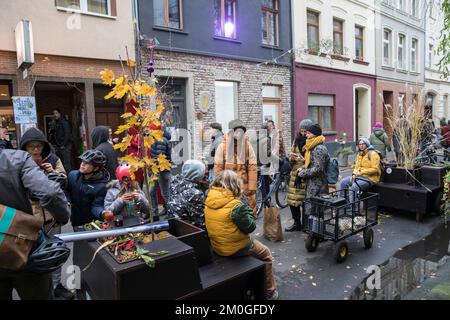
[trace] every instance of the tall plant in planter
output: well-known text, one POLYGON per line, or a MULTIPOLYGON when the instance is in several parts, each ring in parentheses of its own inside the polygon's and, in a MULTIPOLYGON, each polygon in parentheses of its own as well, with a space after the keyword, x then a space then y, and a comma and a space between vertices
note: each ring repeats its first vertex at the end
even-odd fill
MULTIPOLYGON (((137 147, 137 151, 120 158, 121 161, 129 164, 132 178, 134 180, 138 171, 142 172, 145 185, 144 191, 148 199, 150 199, 149 189, 157 177, 151 178, 163 170, 170 170, 171 166, 170 162, 165 155, 160 155, 156 158, 151 158, 150 147, 154 142, 163 140, 163 130, 156 130, 151 128, 161 128, 160 118, 164 110, 164 106, 160 97, 161 96, 155 84, 156 80, 148 82, 142 79, 138 71, 136 73, 136 63, 131 60, 127 61, 128 72, 127 73, 124 66, 122 74, 116 76, 112 70, 106 69, 100 73, 104 84, 110 86, 112 90, 104 99, 126 99, 127 112, 121 116, 126 122, 119 127, 115 134, 120 134, 125 133, 125 136, 121 142, 114 145, 115 149, 124 152, 134 143, 137 147)), ((147 69, 152 80, 152 75, 154 68, 152 58, 147 69)), ((153 210, 150 210, 150 222, 153 222, 153 210)))

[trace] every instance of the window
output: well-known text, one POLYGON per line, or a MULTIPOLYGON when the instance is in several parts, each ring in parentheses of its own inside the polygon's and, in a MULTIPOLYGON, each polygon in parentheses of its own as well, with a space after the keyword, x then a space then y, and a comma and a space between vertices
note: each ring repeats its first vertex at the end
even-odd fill
POLYGON ((321 127, 323 131, 334 131, 334 95, 308 94, 308 105, 309 117, 314 123, 318 123, 321 127))
POLYGON ((278 0, 262 0, 262 15, 261 19, 262 27, 262 42, 267 45, 278 46, 278 23, 279 15, 278 0))
POLYGON ((215 36, 230 38, 235 39, 236 37, 237 26, 236 11, 236 0, 214 0, 215 12, 215 36))
POLYGON ((428 53, 428 68, 433 68, 434 65, 433 62, 434 46, 431 44, 429 44, 428 53))
POLYGON ((397 68, 402 69, 406 69, 405 56, 405 35, 401 34, 399 34, 398 37, 398 45, 397 50, 398 48, 397 59, 397 68))
POLYGON ((391 64, 391 31, 388 29, 384 29, 383 34, 383 65, 387 65, 390 66, 391 64))
POLYGON ((280 108, 281 104, 281 98, 280 96, 281 88, 277 86, 268 85, 264 85, 262 90, 263 102, 263 111, 262 115, 263 117, 263 121, 273 120, 277 127, 281 127, 281 112, 280 108))
POLYGON ((405 109, 406 95, 405 93, 399 93, 398 102, 399 106, 399 110, 400 116, 405 114, 404 113, 405 109))
POLYGON ((355 26, 355 53, 356 59, 363 60, 364 58, 364 28, 360 26, 355 26))
POLYGON ((397 0, 397 7, 399 10, 406 11, 406 0, 397 0))
POLYGON ((237 118, 237 82, 217 81, 215 83, 215 93, 216 121, 222 124, 223 131, 228 132, 228 123, 236 118, 237 118))
POLYGON ((433 18, 434 14, 434 9, 433 11, 434 7, 433 9, 434 5, 434 1, 433 0, 429 0, 429 5, 428 3, 429 11, 429 17, 432 18, 433 18))
POLYGON ((417 17, 417 1, 415 0, 411 0, 411 15, 415 17, 417 17))
POLYGON ((307 32, 308 46, 309 50, 314 51, 318 51, 319 49, 319 13, 307 10, 307 32))
POLYGON ((154 8, 154 17, 155 25, 176 29, 182 29, 182 0, 153 0, 154 8))
POLYGON ((412 39, 411 44, 411 68, 410 66, 411 71, 416 72, 417 72, 418 68, 418 40, 416 39, 412 39))
POLYGON ((343 21, 339 19, 334 18, 333 21, 333 51, 334 53, 339 55, 343 55, 343 21))
POLYGON ((116 15, 115 11, 116 5, 116 0, 56 0, 56 6, 62 8, 71 9, 79 11, 83 13, 90 13, 102 15, 116 15))

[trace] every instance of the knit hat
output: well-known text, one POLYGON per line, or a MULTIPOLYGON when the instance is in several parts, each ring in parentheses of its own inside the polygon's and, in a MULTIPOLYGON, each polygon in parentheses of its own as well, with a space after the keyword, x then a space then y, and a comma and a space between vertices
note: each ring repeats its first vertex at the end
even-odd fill
POLYGON ((222 125, 219 123, 211 123, 210 126, 213 130, 214 129, 222 131, 222 125))
POLYGON ((383 126, 381 122, 376 122, 375 124, 375 128, 383 128, 383 126))
POLYGON ((322 134, 322 130, 319 124, 314 124, 312 125, 306 130, 316 136, 321 136, 322 134))
POLYGON ((368 139, 364 137, 360 138, 359 138, 357 142, 359 144, 360 141, 364 142, 366 144, 367 148, 367 150, 374 150, 374 148, 371 144, 369 140, 370 139, 368 139))
POLYGON ((229 129, 234 130, 238 128, 242 128, 245 132, 247 129, 242 120, 238 119, 236 119, 229 122, 229 129))
POLYGON ((301 121, 299 125, 299 130, 303 129, 307 130, 309 127, 313 125, 313 124, 312 120, 308 119, 305 119, 301 121))
POLYGON ((204 177, 205 173, 205 164, 202 162, 198 160, 188 160, 183 164, 182 169, 182 171, 181 175, 186 179, 194 182, 198 182, 199 181, 204 177))

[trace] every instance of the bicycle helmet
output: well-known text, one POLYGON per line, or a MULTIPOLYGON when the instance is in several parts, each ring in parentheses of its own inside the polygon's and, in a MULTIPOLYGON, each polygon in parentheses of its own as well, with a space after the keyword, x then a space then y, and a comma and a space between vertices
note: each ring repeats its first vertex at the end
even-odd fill
POLYGON ((119 181, 122 182, 124 177, 127 177, 130 181, 131 179, 131 175, 130 166, 124 164, 116 168, 116 176, 119 181))
POLYGON ((47 175, 47 178, 52 181, 54 181, 60 184, 61 188, 63 188, 63 189, 67 187, 67 177, 64 175, 60 173, 56 172, 52 172, 47 175))
POLYGON ((79 157, 79 159, 87 163, 94 165, 94 166, 103 167, 106 165, 106 158, 104 154, 101 151, 97 150, 88 150, 79 157))
POLYGON ((31 272, 43 274, 48 273, 52 273, 58 269, 66 262, 70 255, 70 249, 66 245, 64 241, 56 237, 48 237, 43 231, 40 236, 41 243, 37 247, 30 255, 28 259, 27 266, 27 270, 31 271, 31 272))

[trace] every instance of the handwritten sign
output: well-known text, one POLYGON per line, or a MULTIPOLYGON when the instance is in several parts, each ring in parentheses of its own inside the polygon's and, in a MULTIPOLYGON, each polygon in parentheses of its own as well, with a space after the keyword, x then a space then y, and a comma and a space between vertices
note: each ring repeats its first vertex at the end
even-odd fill
POLYGON ((12 97, 14 111, 15 123, 18 124, 26 124, 37 123, 36 102, 35 97, 12 97))

